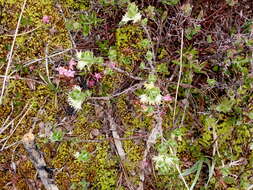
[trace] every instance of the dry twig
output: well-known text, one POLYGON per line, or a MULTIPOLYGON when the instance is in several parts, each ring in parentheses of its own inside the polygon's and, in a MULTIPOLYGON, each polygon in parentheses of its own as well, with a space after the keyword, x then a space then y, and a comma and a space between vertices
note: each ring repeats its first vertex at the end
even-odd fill
POLYGON ((181 37, 181 41, 180 56, 180 68, 178 80, 176 91, 175 101, 174 105, 173 118, 173 125, 175 125, 175 117, 176 113, 177 101, 178 94, 180 83, 182 72, 183 62, 182 64, 183 60, 182 61, 183 57, 183 43, 184 31, 182 28, 181 37))
POLYGON ((117 125, 112 116, 112 111, 110 103, 107 103, 108 111, 106 113, 108 118, 109 126, 110 124, 110 129, 112 132, 112 137, 113 135, 115 145, 119 156, 122 161, 124 161, 126 157, 126 154, 123 148, 122 144, 120 140, 117 140, 120 138, 118 133, 117 132, 117 125))
POLYGON ((49 172, 47 168, 46 163, 42 154, 38 149, 36 145, 35 144, 35 138, 33 134, 31 129, 27 134, 24 135, 22 141, 25 148, 28 153, 31 160, 36 169, 37 170, 41 180, 46 189, 47 190, 58 190, 58 188, 54 183, 53 179, 50 176, 49 172))
MULTIPOLYGON (((155 116, 156 123, 155 126, 152 130, 148 138, 146 148, 144 152, 144 154, 142 162, 145 163, 147 162, 147 158, 149 151, 151 147, 151 146, 155 144, 158 137, 158 136, 162 136, 162 119, 159 113, 155 116)), ((140 174, 139 174, 141 182, 138 188, 138 190, 144 190, 145 172, 145 168, 142 168, 140 174)))
POLYGON ((18 34, 18 31, 21 20, 23 14, 23 10, 24 11, 27 0, 24 0, 24 1, 21 11, 18 21, 15 32, 11 48, 10 53, 8 57, 8 61, 5 73, 5 76, 3 81, 1 93, 0 98, 0 106, 3 102, 3 98, 5 90, 5 88, 6 84, 9 71, 10 66, 12 61, 13 54, 16 38, 18 34))

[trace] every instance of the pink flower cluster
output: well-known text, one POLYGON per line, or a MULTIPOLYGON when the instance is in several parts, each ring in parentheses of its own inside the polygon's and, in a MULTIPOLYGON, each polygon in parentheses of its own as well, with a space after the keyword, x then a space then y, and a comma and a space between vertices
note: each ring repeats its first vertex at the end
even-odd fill
POLYGON ((71 59, 68 64, 68 69, 67 69, 64 67, 59 67, 56 69, 59 73, 59 75, 64 76, 69 78, 73 78, 75 74, 75 71, 73 70, 75 65, 78 64, 72 59, 71 59))
POLYGON ((59 73, 59 75, 60 75, 72 78, 74 77, 75 71, 66 69, 64 67, 60 67, 56 69, 59 73))
POLYGON ((97 81, 98 83, 101 78, 102 80, 102 74, 100 73, 95 73, 93 74, 92 75, 93 78, 87 81, 87 86, 90 88, 94 87, 97 81))
POLYGON ((171 96, 169 95, 165 95, 164 97, 163 95, 163 100, 166 101, 172 101, 173 100, 171 96))
POLYGON ((43 15, 42 22, 45 24, 49 24, 50 22, 51 17, 46 15, 44 17, 43 15))

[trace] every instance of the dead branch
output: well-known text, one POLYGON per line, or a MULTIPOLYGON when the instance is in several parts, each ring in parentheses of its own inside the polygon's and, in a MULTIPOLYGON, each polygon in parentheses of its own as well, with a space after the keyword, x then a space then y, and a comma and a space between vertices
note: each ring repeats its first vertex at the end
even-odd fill
MULTIPOLYGON (((155 144, 158 137, 161 136, 162 136, 163 131, 162 130, 162 119, 160 115, 160 113, 159 112, 156 116, 155 114, 155 121, 156 123, 149 136, 146 145, 147 143, 144 153, 142 162, 145 163, 147 162, 147 158, 149 151, 151 147, 151 146, 155 144)), ((140 174, 139 174, 141 182, 137 190, 144 190, 145 172, 145 168, 141 168, 140 174)))
POLYGON ((36 145, 35 144, 35 138, 31 130, 26 134, 24 135, 22 141, 25 148, 28 153, 29 157, 30 158, 38 173, 42 182, 46 189, 47 190, 58 190, 58 187, 54 184, 54 180, 50 177, 52 175, 50 175, 46 165, 46 163, 42 154, 38 149, 36 145))
POLYGON ((118 140, 120 138, 117 132, 117 125, 113 118, 111 113, 112 111, 111 112, 111 107, 110 103, 107 103, 108 107, 108 111, 106 113, 108 118, 109 126, 110 124, 110 129, 112 132, 112 134, 114 141, 118 154, 119 155, 121 160, 124 161, 126 157, 126 155, 121 142, 122 141, 118 140))

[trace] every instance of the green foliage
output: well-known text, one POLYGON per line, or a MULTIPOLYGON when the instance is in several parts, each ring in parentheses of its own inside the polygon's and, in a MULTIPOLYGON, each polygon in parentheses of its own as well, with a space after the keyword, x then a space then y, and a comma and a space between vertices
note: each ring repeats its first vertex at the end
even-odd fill
POLYGON ((212 87, 216 85, 217 81, 214 79, 207 79, 207 82, 210 87, 212 87))
POLYGON ((61 141, 63 138, 64 134, 62 130, 54 130, 50 138, 50 140, 54 142, 61 141))
POLYGON ((97 18, 97 16, 96 12, 92 12, 89 14, 81 14, 80 17, 80 22, 82 29, 83 34, 84 36, 88 36, 90 34, 91 28, 92 26, 96 26, 102 22, 104 20, 97 18))
POLYGON ((95 27, 102 23, 103 21, 102 19, 98 18, 96 12, 90 12, 92 13, 81 14, 78 20, 71 19, 66 22, 66 28, 67 26, 68 30, 72 30, 76 31, 81 30, 83 35, 86 36, 88 36, 90 34, 92 27, 95 27))
POLYGON ((192 40, 193 36, 197 34, 201 29, 201 26, 197 25, 196 26, 187 28, 185 31, 185 35, 188 40, 192 40))
POLYGON ((150 62, 151 62, 153 58, 153 54, 149 49, 146 54, 146 57, 145 58, 150 62))
POLYGON ((92 54, 94 53, 90 51, 86 51, 84 52, 78 52, 76 56, 77 56, 78 60, 77 68, 80 70, 82 70, 86 68, 89 70, 92 65, 97 63, 98 64, 102 64, 103 62, 103 58, 101 57, 96 57, 92 54))
POLYGON ((108 54, 108 56, 111 62, 112 61, 116 61, 118 56, 117 55, 117 51, 115 47, 110 47, 108 54))
POLYGON ((166 63, 160 63, 162 64, 158 64, 156 67, 156 71, 160 73, 169 74, 168 69, 168 67, 166 63))
POLYGON ((90 156, 89 152, 88 152, 84 150, 82 150, 80 154, 80 152, 76 152, 74 156, 75 156, 75 158, 79 161, 84 161, 84 162, 89 160, 90 156))
POLYGON ((235 105, 235 100, 226 98, 222 100, 220 104, 216 107, 216 110, 220 112, 227 113, 232 110, 234 103, 235 105))
POLYGON ((129 3, 129 4, 127 8, 127 12, 123 17, 120 23, 120 25, 125 24, 130 21, 134 21, 132 22, 135 23, 141 20, 141 15, 138 10, 138 8, 134 2, 133 3, 129 3))
POLYGON ((160 103, 162 99, 161 92, 159 87, 154 86, 154 83, 152 82, 148 82, 150 83, 145 83, 144 86, 145 86, 144 95, 143 93, 140 97, 140 101, 143 103, 152 105, 159 104, 160 104, 160 103))
POLYGON ((235 0, 226 0, 226 2, 229 6, 233 6, 238 2, 235 0))
MULTIPOLYGON (((121 163, 133 188, 139 183, 139 164, 143 157, 146 139, 131 139, 137 133, 149 134, 156 124, 156 120, 152 116, 161 113, 162 120, 163 136, 157 146, 157 156, 153 156, 155 151, 149 151, 155 163, 155 168, 160 175, 156 175, 152 189, 184 189, 179 168, 186 168, 181 175, 186 177, 187 183, 192 184, 190 188, 222 189, 222 183, 229 189, 248 189, 251 183, 253 157, 252 122, 253 118, 252 91, 252 48, 253 42, 250 35, 252 31, 252 21, 247 14, 247 6, 243 6, 239 1, 229 0, 225 1, 231 6, 240 3, 236 8, 238 13, 240 8, 240 22, 229 22, 224 18, 226 25, 219 34, 211 29, 206 35, 198 25, 184 29, 185 33, 183 56, 183 69, 175 112, 173 117, 174 107, 164 102, 160 104, 163 94, 175 95, 175 89, 178 77, 180 41, 174 30, 191 24, 192 19, 202 18, 211 10, 192 9, 191 4, 187 2, 177 7, 167 7, 179 4, 179 0, 164 0, 154 3, 146 2, 140 6, 143 12, 139 10, 136 3, 125 0, 79 1, 71 0, 61 1, 58 7, 63 6, 63 15, 70 19, 66 25, 79 48, 80 32, 89 40, 90 35, 104 20, 110 31, 116 31, 116 40, 113 34, 105 35, 98 30, 94 39, 95 44, 89 43, 85 49, 94 49, 94 51, 79 52, 76 57, 78 62, 77 68, 84 71, 76 71, 75 79, 68 81, 60 80, 61 90, 56 83, 58 78, 54 76, 54 65, 49 64, 50 77, 42 73, 45 69, 43 64, 36 63, 30 68, 18 63, 44 56, 45 44, 49 44, 49 56, 56 49, 65 49, 70 47, 69 33, 64 27, 64 22, 51 0, 44 0, 40 3, 28 2, 21 22, 20 33, 16 40, 15 56, 13 56, 13 64, 18 71, 15 79, 11 78, 6 90, 6 105, 0 108, 0 121, 3 126, 13 117, 13 125, 17 125, 19 115, 27 102, 34 98, 33 110, 19 124, 32 127, 32 118, 39 119, 44 123, 48 121, 60 121, 62 117, 71 123, 64 125, 64 132, 58 128, 48 135, 52 142, 47 141, 45 145, 42 139, 38 139, 40 147, 49 163, 55 168, 62 168, 55 177, 60 189, 69 189, 69 183, 72 189, 106 189, 126 188, 117 186, 119 165, 119 161, 107 140, 101 125, 101 119, 96 118, 100 111, 93 108, 96 101, 92 100, 92 104, 82 104, 86 100, 90 100, 91 92, 76 87, 68 93, 69 103, 79 111, 70 117, 66 117, 64 96, 70 86, 77 84, 80 76, 88 80, 98 71, 103 77, 92 90, 94 96, 109 96, 137 83, 138 80, 130 79, 124 74, 119 74, 110 68, 105 69, 102 56, 109 62, 115 62, 115 66, 135 76, 148 78, 143 89, 112 99, 117 123, 122 124, 120 136, 130 139, 122 142, 127 155, 127 161, 121 163), (163 30, 181 9, 188 20, 185 25, 176 26, 181 22, 170 22, 171 34, 169 44, 163 30), (120 27, 114 21, 119 19, 110 19, 112 13, 120 14, 128 6, 120 27), (40 28, 42 15, 50 15, 52 21, 44 27, 40 28), (147 61, 152 62, 158 74, 152 76, 147 61), (63 141, 65 130, 77 138, 63 141), (96 138, 100 143, 83 143, 80 139, 86 139, 96 138), (152 39, 148 39, 142 27, 149 30, 152 39), (93 129, 99 130, 100 134, 94 138, 93 129), (223 39, 217 52, 217 39, 223 39), (36 79, 33 90, 28 87, 36 79), (201 172, 207 166, 209 173, 201 172), (213 178, 214 166, 217 176, 213 178), (155 52, 150 51, 153 43, 155 52), (90 3, 92 11, 87 9, 90 3), (31 31, 29 35, 21 33, 31 31), (165 5, 157 7, 161 2, 165 5), (78 150, 86 150, 75 154, 78 150), (33 26, 39 28, 33 31, 33 26), (140 94, 141 101, 137 101, 140 94)), ((12 39, 9 35, 15 30, 18 14, 8 14, 20 11, 22 1, 10 0, 4 2, 1 26, 2 31, 1 38, 3 43, 0 47, 2 57, 7 57, 12 39)), ((19 156, 24 154, 23 149, 15 149, 20 171, 33 175, 25 177, 32 178, 35 174, 34 168, 25 161, 19 162, 19 156)), ((6 146, 14 144, 27 132, 27 128, 18 126, 6 146)), ((6 182, 13 181, 13 172, 1 172, 0 186, 6 186, 6 182)), ((50 57, 50 61, 64 65, 69 58, 70 54, 60 58, 50 57)), ((14 162, 12 157, 3 152, 1 164, 14 162)), ((21 186, 23 176, 16 172, 14 176, 22 180, 13 185, 20 189, 26 189, 26 186, 21 186)), ((0 137, 5 140, 11 131, 6 130, 0 137)), ((234 19, 236 14, 229 14, 229 20, 234 19)), ((0 58, 4 71, 5 58, 0 58)), ((208 23, 217 24, 209 17, 208 23)), ((99 101, 99 105, 104 105, 104 101, 99 101)), ((35 131, 40 130, 36 124, 35 131)), ((210 3, 210 9, 214 8, 210 3)))
POLYGON ((84 181, 81 181, 77 183, 72 183, 70 189, 73 190, 88 190, 89 183, 87 181, 83 180, 84 181))
POLYGON ((82 92, 80 87, 79 86, 75 86, 75 88, 71 91, 70 92, 68 95, 68 102, 71 106, 77 110, 80 110, 83 102, 89 97, 91 96, 91 92, 88 90, 87 90, 84 92, 82 92))
POLYGON ((209 182, 213 175, 214 171, 214 162, 211 166, 211 163, 209 159, 205 158, 202 158, 196 162, 191 168, 185 170, 182 174, 182 176, 187 176, 196 172, 195 178, 194 179, 190 188, 190 190, 193 190, 200 176, 200 173, 202 169, 204 163, 206 163, 208 166, 209 171, 209 175, 207 183, 206 182, 205 187, 207 187, 209 182))
POLYGON ((162 0, 162 4, 163 3, 167 5, 177 5, 179 2, 179 0, 162 0))

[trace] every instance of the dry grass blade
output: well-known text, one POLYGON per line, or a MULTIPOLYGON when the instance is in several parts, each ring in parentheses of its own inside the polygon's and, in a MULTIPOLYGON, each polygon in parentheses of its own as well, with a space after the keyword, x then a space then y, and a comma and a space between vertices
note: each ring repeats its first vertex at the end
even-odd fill
POLYGON ((184 31, 182 28, 181 35, 181 41, 180 56, 180 68, 178 80, 176 91, 175 100, 174 106, 173 117, 173 127, 175 124, 175 117, 176 113, 177 101, 178 94, 180 83, 182 72, 183 62, 182 64, 183 60, 182 61, 183 57, 183 48, 184 44, 182 43, 184 43, 183 39, 184 35, 184 31))
POLYGON ((15 32, 11 48, 10 53, 8 57, 8 61, 5 73, 5 76, 3 81, 1 93, 0 98, 0 106, 3 102, 3 98, 5 90, 5 88, 8 76, 9 70, 12 60, 13 54, 16 38, 18 34, 18 31, 21 20, 25 7, 27 0, 25 0, 22 7, 20 15, 18 21, 15 32))

